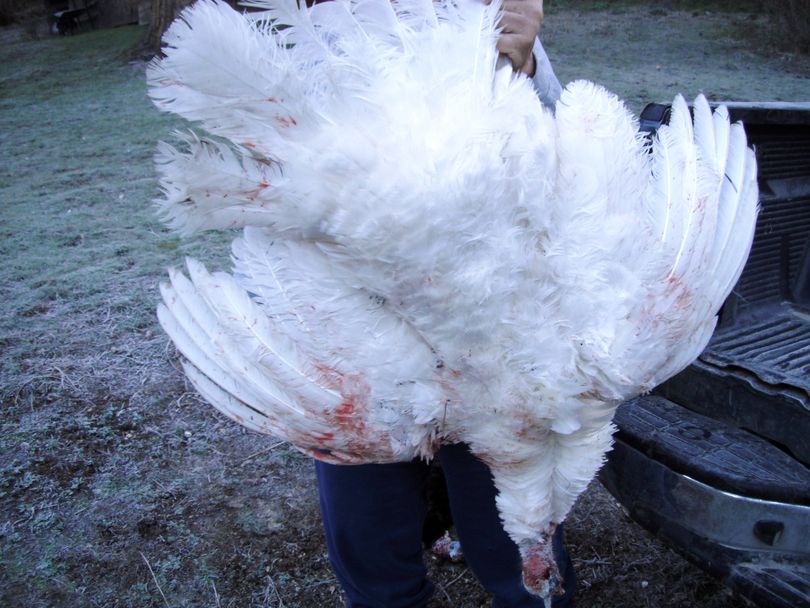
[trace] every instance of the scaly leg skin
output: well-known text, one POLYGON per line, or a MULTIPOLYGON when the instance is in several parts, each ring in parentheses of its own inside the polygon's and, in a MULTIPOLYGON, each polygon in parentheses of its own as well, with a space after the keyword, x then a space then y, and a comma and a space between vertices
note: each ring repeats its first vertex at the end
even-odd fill
POLYGON ((551 596, 563 595, 563 582, 553 553, 552 538, 557 524, 552 524, 541 536, 541 541, 521 548, 523 584, 529 592, 542 598, 546 606, 550 606, 550 600, 551 596))

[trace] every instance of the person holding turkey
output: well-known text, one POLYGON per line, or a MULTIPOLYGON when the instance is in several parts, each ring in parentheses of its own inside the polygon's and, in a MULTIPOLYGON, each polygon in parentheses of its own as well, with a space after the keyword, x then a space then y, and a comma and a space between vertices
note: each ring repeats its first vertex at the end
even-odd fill
MULTIPOLYGON (((425 490, 431 465, 418 458, 410 462, 345 466, 316 461, 322 513, 331 564, 351 607, 414 608, 425 605, 433 594, 434 586, 427 578, 422 556, 421 531, 427 508, 425 490)), ((492 608, 543 608, 543 600, 526 589, 523 583, 521 557, 517 547, 504 530, 495 504, 496 490, 488 467, 474 456, 464 443, 440 447, 436 455, 445 474, 453 519, 468 564, 480 582, 493 596, 492 608)), ((513 70, 530 78, 541 101, 552 110, 562 90, 538 37, 544 14, 542 0, 503 0, 500 24, 502 30, 497 45, 499 52, 511 62, 513 70)), ((554 551, 561 578, 559 592, 551 601, 552 608, 573 607, 572 597, 576 585, 574 570, 563 543, 563 528, 560 524, 553 539, 554 551)))

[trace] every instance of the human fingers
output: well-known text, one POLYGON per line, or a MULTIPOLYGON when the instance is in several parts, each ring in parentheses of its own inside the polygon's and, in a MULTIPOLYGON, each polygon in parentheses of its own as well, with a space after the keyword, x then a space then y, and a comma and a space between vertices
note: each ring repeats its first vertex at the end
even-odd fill
POLYGON ((542 0, 505 0, 502 5, 502 11, 499 22, 502 32, 497 44, 498 50, 509 58, 515 70, 531 73, 534 69, 534 62, 531 54, 535 39, 538 33, 543 20, 543 5, 542 0))

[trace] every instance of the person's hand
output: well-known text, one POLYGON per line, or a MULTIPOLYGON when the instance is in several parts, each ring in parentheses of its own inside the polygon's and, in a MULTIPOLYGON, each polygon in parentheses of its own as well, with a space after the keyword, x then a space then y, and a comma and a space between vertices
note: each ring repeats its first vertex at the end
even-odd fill
MULTIPOLYGON (((519 71, 531 76, 535 70, 535 64, 532 49, 544 17, 543 6, 543 0, 503 0, 500 24, 502 32, 497 44, 498 51, 509 58, 515 71, 519 71)), ((484 0, 488 5, 492 0, 484 0)))

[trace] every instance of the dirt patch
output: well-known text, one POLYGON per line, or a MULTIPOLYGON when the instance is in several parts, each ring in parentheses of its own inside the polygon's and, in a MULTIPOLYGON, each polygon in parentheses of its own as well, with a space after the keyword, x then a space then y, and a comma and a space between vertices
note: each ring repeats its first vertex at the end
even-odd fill
MULTIPOLYGON (((157 193, 152 158, 156 141, 181 125, 155 112, 146 99, 142 64, 127 64, 122 58, 143 32, 137 28, 123 28, 39 41, 9 39, 0 49, 0 148, 0 221, 0 365, 3 417, 0 423, 0 604, 12 606, 338 606, 343 603, 325 554, 311 461, 283 444, 247 432, 225 420, 191 394, 176 366, 176 356, 153 318, 159 280, 188 254, 224 268, 231 235, 209 235, 182 242, 160 225, 149 202, 157 193)), ((677 92, 743 100, 810 100, 808 58, 772 52, 756 32, 768 27, 764 16, 699 10, 682 11, 606 2, 601 10, 574 10, 549 3, 545 31, 548 48, 563 81, 590 77, 621 95, 638 111, 645 101, 669 99, 677 92)), ((601 486, 594 483, 569 518, 568 539, 579 578, 578 602, 582 606, 732 607, 745 604, 631 523, 601 486)), ((438 589, 433 606, 482 607, 489 600, 464 564, 443 564, 427 558, 438 589)))

